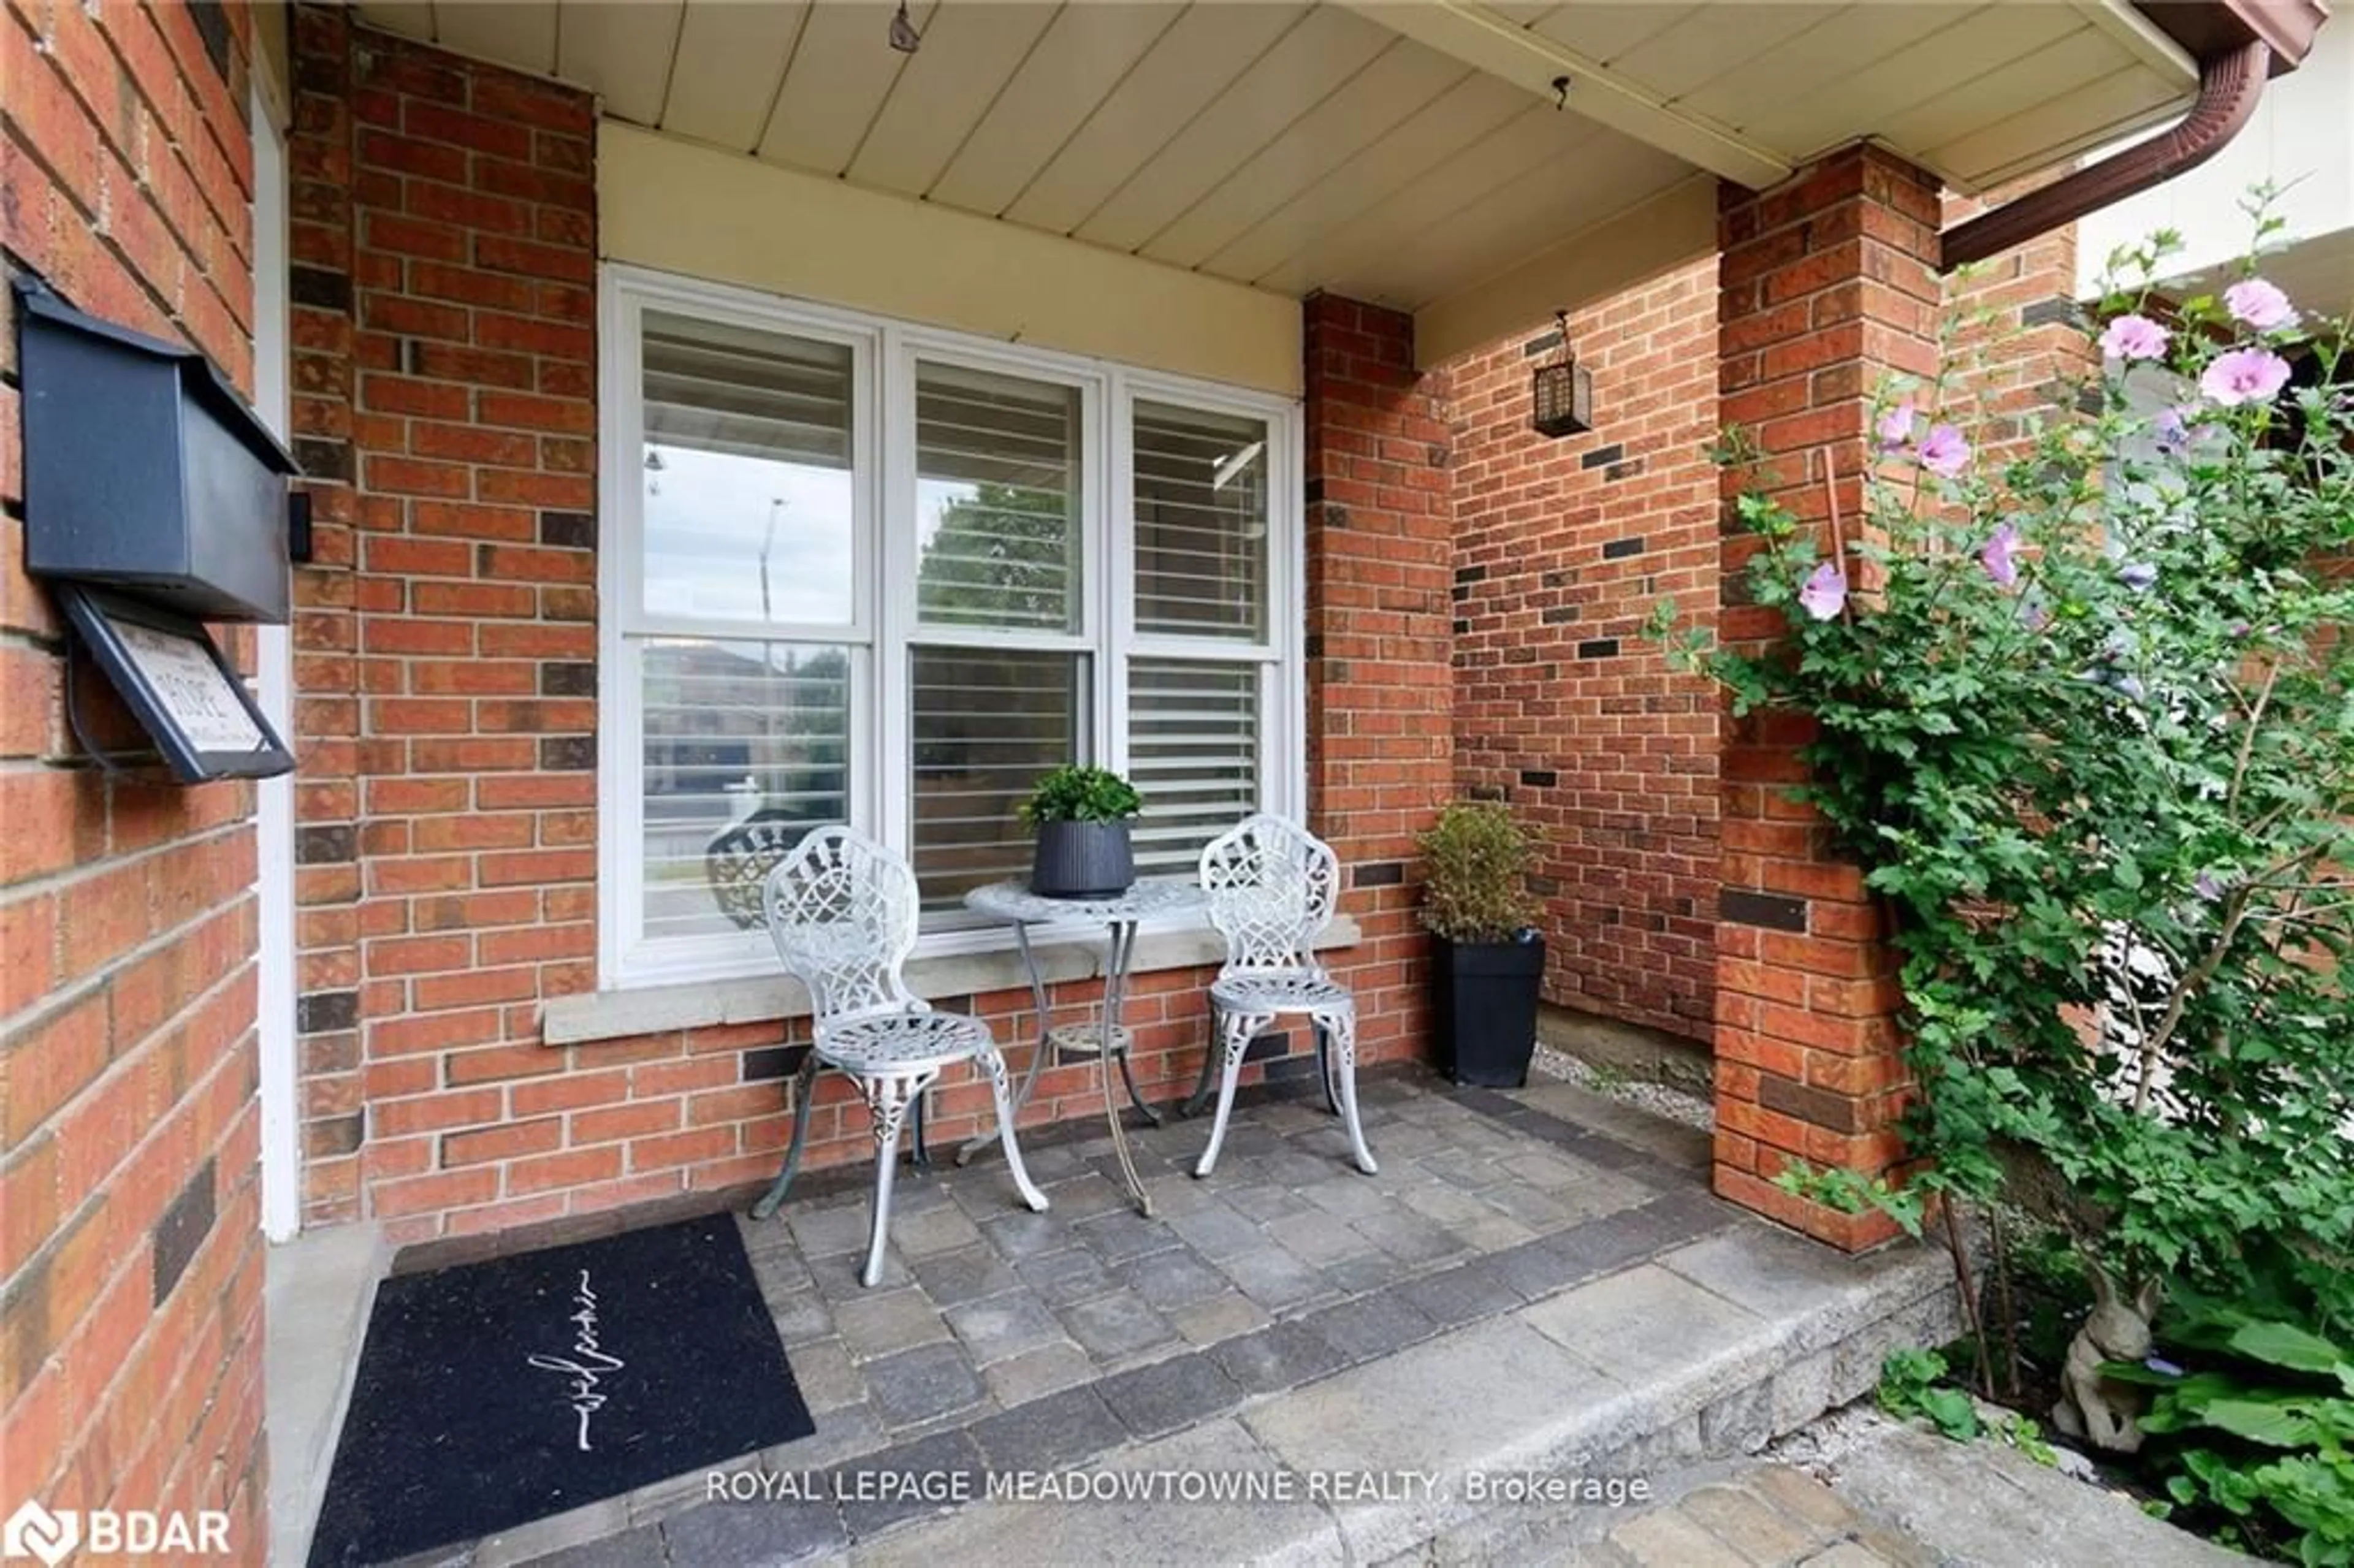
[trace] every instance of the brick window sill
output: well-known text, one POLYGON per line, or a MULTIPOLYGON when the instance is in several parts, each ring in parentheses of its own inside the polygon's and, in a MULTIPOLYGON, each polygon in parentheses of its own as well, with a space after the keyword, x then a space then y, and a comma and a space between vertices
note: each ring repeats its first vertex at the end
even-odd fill
MULTIPOLYGON (((567 1047, 673 1030, 785 1020, 808 1014, 807 993, 798 982, 779 975, 581 994, 553 999, 543 1007, 543 1044, 567 1047)), ((1027 987, 1028 979, 1018 952, 1008 950, 918 957, 907 964, 907 982, 918 995, 934 998, 961 997, 1027 987)), ((1216 964, 1224 958, 1224 940, 1206 929, 1140 932, 1130 972, 1135 974, 1216 964)), ((1035 950, 1042 973, 1051 986, 1101 975, 1106 945, 1100 940, 1040 942, 1035 950)), ((1354 947, 1361 938, 1356 921, 1341 915, 1326 927, 1314 942, 1319 952, 1354 947)))

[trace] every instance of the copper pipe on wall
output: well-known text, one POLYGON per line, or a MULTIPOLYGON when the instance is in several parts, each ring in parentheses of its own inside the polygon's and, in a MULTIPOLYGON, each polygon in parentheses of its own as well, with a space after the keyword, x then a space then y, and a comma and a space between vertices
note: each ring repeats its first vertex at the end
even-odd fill
POLYGON ((2264 42, 2251 41, 2202 61, 2200 92, 2188 114, 2168 131, 2080 169, 2056 182, 1943 231, 1941 238, 1939 270, 1946 271, 1990 257, 2198 166, 2217 154, 2248 124, 2263 91, 2273 57, 2264 42))

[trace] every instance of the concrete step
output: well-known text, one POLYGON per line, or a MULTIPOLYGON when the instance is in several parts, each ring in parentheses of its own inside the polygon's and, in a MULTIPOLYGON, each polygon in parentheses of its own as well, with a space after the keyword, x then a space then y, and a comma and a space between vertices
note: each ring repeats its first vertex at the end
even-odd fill
POLYGON ((387 1272, 391 1255, 379 1225, 363 1222, 313 1232, 270 1248, 266 1266, 266 1416, 270 1467, 271 1563, 294 1568, 305 1562, 341 1429, 376 1289, 387 1272))
POLYGON ((896 1530, 854 1550, 854 1561, 1407 1562, 1509 1560, 1559 1534, 1565 1517, 1649 1500, 1632 1482, 1710 1457, 1748 1453, 1872 1386, 1888 1349, 1941 1341, 1957 1330, 1950 1270, 1942 1255, 1911 1245, 1851 1260, 1760 1222, 1740 1226, 1500 1316, 1244 1407, 1239 1414, 1107 1457, 1097 1469, 1147 1478, 1134 1500, 1043 1506, 985 1501, 896 1530), (1217 1505, 1163 1494, 1187 1475, 1225 1477, 1248 1499, 1217 1505))

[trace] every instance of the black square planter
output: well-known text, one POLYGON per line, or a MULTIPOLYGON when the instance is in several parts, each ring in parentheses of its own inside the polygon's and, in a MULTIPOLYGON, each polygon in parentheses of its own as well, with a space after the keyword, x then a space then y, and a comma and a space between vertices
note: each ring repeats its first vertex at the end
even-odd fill
POLYGON ((1536 1015, 1546 951, 1542 937, 1532 934, 1528 941, 1457 943, 1433 937, 1433 1018, 1439 1069, 1457 1084, 1499 1088, 1525 1086, 1535 1042, 1536 1015))

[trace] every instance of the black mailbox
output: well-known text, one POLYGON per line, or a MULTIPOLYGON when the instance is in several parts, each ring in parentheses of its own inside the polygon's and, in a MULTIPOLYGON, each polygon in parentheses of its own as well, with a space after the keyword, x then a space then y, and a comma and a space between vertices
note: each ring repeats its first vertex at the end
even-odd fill
POLYGON ((289 477, 300 471, 293 461, 202 353, 140 334, 75 311, 42 290, 19 292, 27 567, 32 573, 108 586, 200 620, 286 622, 290 610, 289 477))

